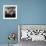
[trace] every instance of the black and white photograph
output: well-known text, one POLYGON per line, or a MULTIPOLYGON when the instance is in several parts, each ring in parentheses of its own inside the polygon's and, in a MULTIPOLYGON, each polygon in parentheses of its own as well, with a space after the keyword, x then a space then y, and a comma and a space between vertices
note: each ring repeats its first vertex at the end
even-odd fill
POLYGON ((3 5, 3 19, 17 19, 17 5, 3 5))
POLYGON ((18 41, 20 44, 18 45, 23 46, 31 46, 33 43, 33 46, 34 46, 34 44, 38 45, 36 44, 40 45, 44 43, 42 42, 46 42, 46 25, 37 25, 25 24, 19 24, 18 27, 18 41))

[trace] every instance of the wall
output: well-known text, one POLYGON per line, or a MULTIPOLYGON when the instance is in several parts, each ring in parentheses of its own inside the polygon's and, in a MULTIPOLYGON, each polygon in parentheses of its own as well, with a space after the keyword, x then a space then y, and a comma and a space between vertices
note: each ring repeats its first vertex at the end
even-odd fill
MULTIPOLYGON (((0 44, 7 44, 8 42, 7 35, 8 37, 9 32, 16 32, 16 35, 18 31, 17 28, 17 24, 46 24, 46 0, 0 0, 0 44), (18 16, 17 20, 3 20, 3 5, 7 5, 5 4, 17 4, 18 8, 17 9, 17 16, 18 16)), ((16 44, 18 42, 16 38, 16 44)))
POLYGON ((21 20, 21 24, 46 24, 46 0, 23 0, 22 4, 23 3, 22 10, 22 14, 21 17, 22 15, 21 20))
MULTIPOLYGON (((18 34, 17 25, 19 21, 19 15, 18 18, 17 20, 4 20, 3 17, 3 5, 9 5, 9 4, 13 5, 17 5, 16 2, 18 1, 14 0, 0 0, 0 44, 7 44, 9 42, 8 38, 8 34, 11 32, 16 32, 16 36, 18 34)), ((17 37, 15 43, 19 43, 18 42, 17 38, 18 39, 17 37)))

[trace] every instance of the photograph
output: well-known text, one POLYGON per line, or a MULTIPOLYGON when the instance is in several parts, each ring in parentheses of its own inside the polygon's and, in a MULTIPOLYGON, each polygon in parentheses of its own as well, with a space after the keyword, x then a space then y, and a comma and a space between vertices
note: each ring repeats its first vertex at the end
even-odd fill
POLYGON ((32 44, 33 43, 34 44, 35 42, 37 46, 37 44, 42 45, 40 43, 42 42, 42 44, 45 42, 46 42, 46 25, 34 24, 18 24, 18 42, 20 46, 31 46, 32 44))
POLYGON ((26 40, 37 41, 46 41, 46 25, 30 25, 24 24, 26 25, 22 24, 21 26, 21 23, 18 27, 19 32, 18 33, 20 32, 20 37, 19 38, 21 42, 21 40, 25 40, 28 41, 26 40), (19 28, 20 28, 20 29, 19 30, 19 28))
POLYGON ((17 19, 17 5, 3 5, 3 19, 17 19))

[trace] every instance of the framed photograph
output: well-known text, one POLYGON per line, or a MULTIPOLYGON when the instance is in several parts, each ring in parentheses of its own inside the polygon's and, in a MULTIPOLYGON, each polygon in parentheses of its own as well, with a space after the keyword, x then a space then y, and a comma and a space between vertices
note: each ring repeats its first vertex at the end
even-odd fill
POLYGON ((46 41, 46 25, 42 24, 44 25, 40 24, 42 25, 36 24, 32 25, 34 24, 19 24, 18 27, 18 42, 19 42, 23 43, 21 42, 26 40, 27 42, 27 40, 36 41, 46 41))
POLYGON ((17 5, 3 5, 3 19, 17 19, 17 5))

